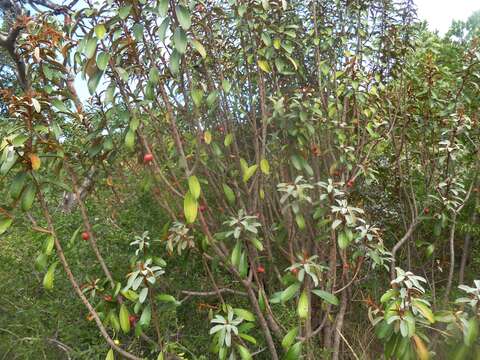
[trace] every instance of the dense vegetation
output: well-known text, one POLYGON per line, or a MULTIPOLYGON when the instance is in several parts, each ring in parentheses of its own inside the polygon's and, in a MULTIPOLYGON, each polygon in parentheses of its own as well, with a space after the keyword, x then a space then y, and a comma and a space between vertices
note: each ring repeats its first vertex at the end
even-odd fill
POLYGON ((381 359, 478 359, 480 355, 479 318, 479 200, 480 12, 465 22, 456 22, 443 38, 430 32, 417 20, 413 0, 227 0, 147 0, 56 3, 46 0, 2 0, 0 145, 0 359, 381 359))

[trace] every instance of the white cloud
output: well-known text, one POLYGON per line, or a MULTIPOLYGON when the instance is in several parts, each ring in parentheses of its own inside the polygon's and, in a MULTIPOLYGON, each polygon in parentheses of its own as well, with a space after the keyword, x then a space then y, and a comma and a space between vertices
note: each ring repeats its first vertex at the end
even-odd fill
POLYGON ((430 30, 437 30, 443 35, 449 28, 453 20, 467 20, 470 15, 477 10, 480 10, 480 1, 476 0, 415 0, 418 8, 418 15, 421 20, 427 20, 430 30))

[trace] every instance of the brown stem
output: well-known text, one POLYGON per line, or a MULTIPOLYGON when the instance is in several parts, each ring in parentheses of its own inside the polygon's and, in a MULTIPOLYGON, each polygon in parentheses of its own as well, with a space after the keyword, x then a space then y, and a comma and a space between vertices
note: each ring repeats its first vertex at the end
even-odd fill
POLYGON ((83 293, 78 284, 65 257, 63 249, 56 233, 50 213, 46 202, 44 198, 39 185, 34 177, 38 192, 38 196, 44 216, 47 222, 50 231, 54 239, 57 255, 72 286, 77 295, 89 311, 101 333, 104 338, 110 346, 110 347, 123 356, 132 360, 140 360, 142 359, 124 350, 115 343, 108 333, 101 320, 98 314, 94 308, 83 293))

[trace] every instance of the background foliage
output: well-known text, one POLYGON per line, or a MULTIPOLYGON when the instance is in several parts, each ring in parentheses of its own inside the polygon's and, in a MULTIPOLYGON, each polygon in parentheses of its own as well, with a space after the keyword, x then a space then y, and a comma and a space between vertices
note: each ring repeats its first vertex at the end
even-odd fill
POLYGON ((44 1, 0 1, 3 19, 0 41, 1 74, 0 213, 0 355, 5 359, 92 359, 96 358, 173 359, 476 359, 480 353, 478 327, 480 284, 478 280, 479 144, 478 115, 480 75, 479 12, 465 22, 455 22, 444 38, 430 32, 416 19, 414 1, 253 1, 115 1, 60 4, 44 1), (80 73, 92 97, 82 102, 73 78, 80 73))

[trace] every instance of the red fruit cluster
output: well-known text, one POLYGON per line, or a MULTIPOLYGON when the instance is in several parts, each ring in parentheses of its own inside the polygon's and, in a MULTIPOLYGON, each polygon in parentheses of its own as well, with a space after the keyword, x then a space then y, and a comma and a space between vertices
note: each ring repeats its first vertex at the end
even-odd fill
POLYGON ((257 272, 259 273, 263 273, 265 272, 265 268, 261 265, 260 264, 257 268, 257 272))
POLYGON ((89 232, 85 231, 84 231, 81 236, 83 237, 81 238, 85 241, 88 241, 90 239, 90 235, 89 232))
POLYGON ((150 163, 153 159, 153 155, 150 153, 148 153, 144 155, 144 159, 143 159, 145 164, 146 164, 150 163))

